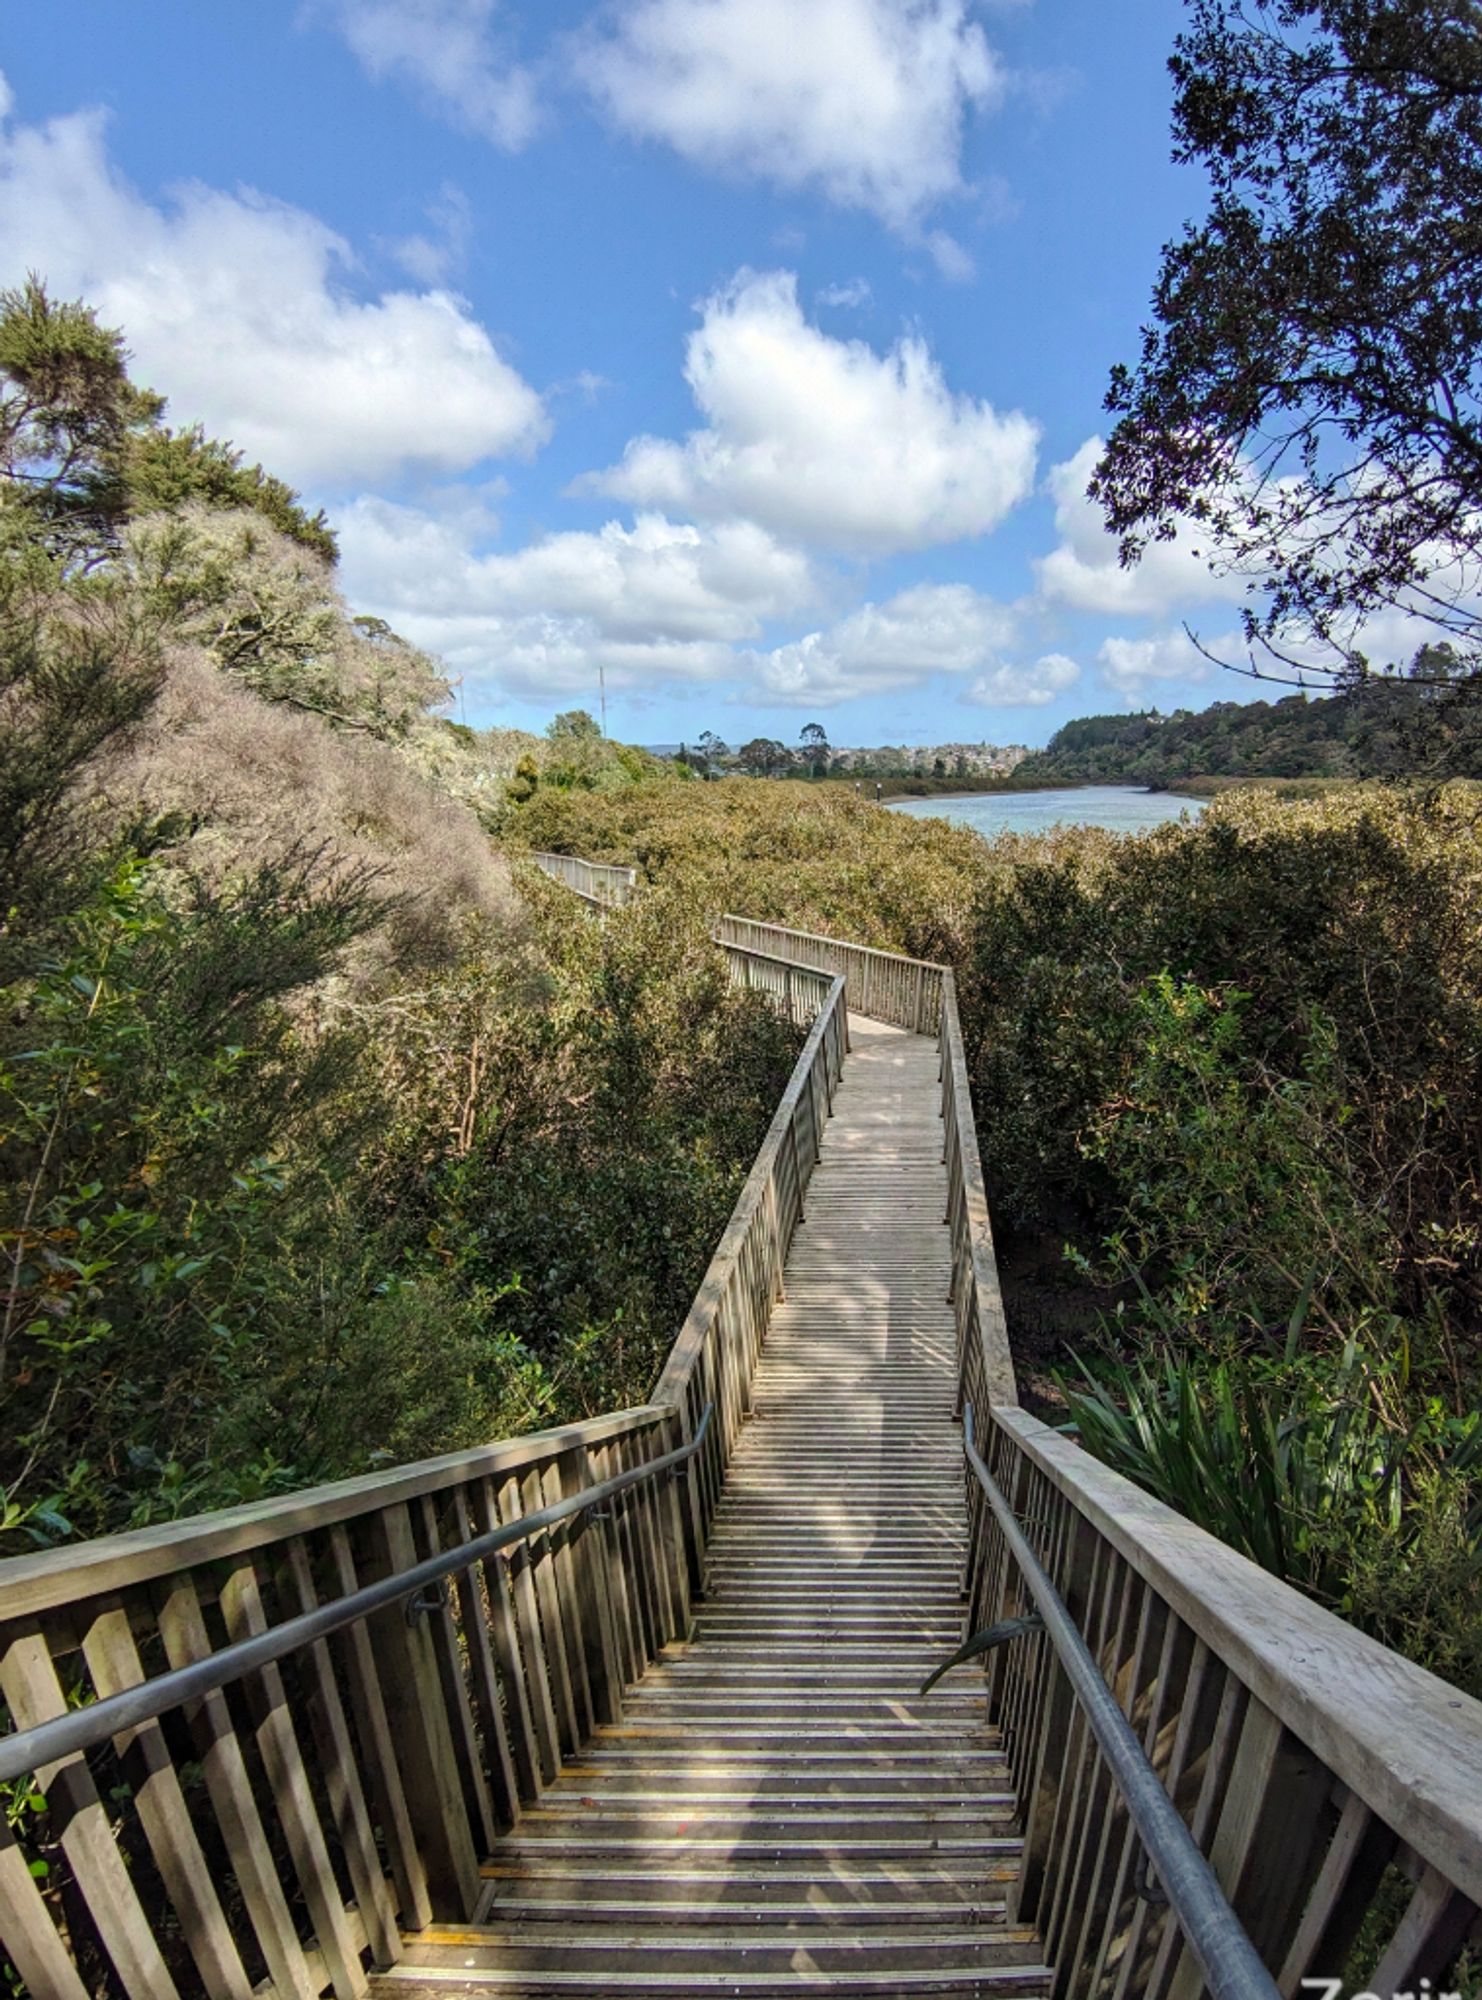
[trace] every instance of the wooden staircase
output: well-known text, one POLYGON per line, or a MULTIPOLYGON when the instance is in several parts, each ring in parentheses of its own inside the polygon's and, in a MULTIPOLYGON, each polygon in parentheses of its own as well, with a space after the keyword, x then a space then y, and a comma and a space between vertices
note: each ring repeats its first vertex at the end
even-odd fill
POLYGON ((954 1423, 955 1343, 935 1041, 855 1016, 848 1057, 753 1388, 752 1417, 740 1436, 709 1543, 706 1590, 689 1644, 674 1647, 626 1696, 623 1722, 603 1728, 490 1862, 482 1923, 408 1937, 403 1963, 374 1983, 378 1995, 529 1994, 1039 1994, 1049 1991, 1033 1932, 1005 1922, 1004 1891, 1018 1867, 1013 1794, 976 1677, 966 1673, 921 1699, 920 1681, 959 1641, 965 1528, 960 1444, 954 1423))

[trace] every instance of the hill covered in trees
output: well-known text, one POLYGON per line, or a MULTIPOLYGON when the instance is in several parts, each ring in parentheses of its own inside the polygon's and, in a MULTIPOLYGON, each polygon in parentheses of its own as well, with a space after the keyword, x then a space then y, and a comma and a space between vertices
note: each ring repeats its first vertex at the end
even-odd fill
POLYGON ((586 922, 575 900, 501 856, 489 833, 513 794, 683 783, 671 765, 607 743, 580 713, 558 718, 544 738, 452 724, 440 664, 342 599, 332 527, 227 444, 165 426, 163 400, 132 382, 121 336, 34 284, 0 297, 0 1400, 0 1551, 169 1518, 641 1398, 697 1283, 794 1059, 797 1032, 727 985, 699 918, 655 902, 609 934, 586 922))
POLYGON ((1015 784, 1053 785, 1083 782, 1136 783, 1159 787, 1199 778, 1482 777, 1482 705, 1465 679, 1453 679, 1454 658, 1444 646, 1422 650, 1406 674, 1368 679, 1343 692, 1319 698, 1297 693, 1273 702, 1218 702, 1203 710, 1102 715, 1076 719, 1058 730, 1043 750, 1031 753, 1014 771, 1015 784))

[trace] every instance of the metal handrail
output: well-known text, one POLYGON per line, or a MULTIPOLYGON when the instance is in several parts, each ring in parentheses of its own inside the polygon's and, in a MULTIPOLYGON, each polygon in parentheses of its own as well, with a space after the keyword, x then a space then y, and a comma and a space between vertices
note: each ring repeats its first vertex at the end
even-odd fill
POLYGON ((1009 1504, 976 1447, 973 1407, 967 1404, 963 1417, 965 1454, 1029 1588, 1041 1620, 1125 1802, 1152 1869, 1161 1882, 1174 1915, 1215 2000, 1279 2000, 1279 1990, 1185 1822, 1168 1795, 1056 1587, 1034 1553, 1009 1504))
POLYGON ((399 1601, 408 1600, 408 1611, 424 1608, 411 1603, 427 1587, 645 1481, 683 1465, 701 1448, 711 1420, 714 1405, 707 1403, 693 1437, 685 1445, 419 1563, 177 1669, 0 1740, 0 1783, 8 1782, 82 1751, 242 1677, 399 1601))

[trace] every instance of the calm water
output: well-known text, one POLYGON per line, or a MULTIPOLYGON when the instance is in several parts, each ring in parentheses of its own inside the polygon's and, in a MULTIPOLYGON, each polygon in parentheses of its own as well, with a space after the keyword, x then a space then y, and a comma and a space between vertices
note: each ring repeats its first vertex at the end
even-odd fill
POLYGON ((1118 786, 1092 786, 1009 793, 886 800, 890 808, 917 817, 937 816, 970 827, 988 839, 1005 832, 1034 833, 1046 831, 1057 824, 1085 824, 1125 833, 1139 832, 1178 818, 1185 812, 1196 818, 1204 810, 1202 801, 1118 786))

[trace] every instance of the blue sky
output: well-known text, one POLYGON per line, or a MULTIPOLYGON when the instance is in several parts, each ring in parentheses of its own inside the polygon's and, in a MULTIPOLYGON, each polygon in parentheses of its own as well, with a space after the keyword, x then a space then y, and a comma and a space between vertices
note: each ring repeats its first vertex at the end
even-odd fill
POLYGON ((66 10, 9 9, 0 36, 0 273, 12 284, 30 267, 126 329, 138 375, 170 396, 174 421, 203 420, 325 505, 341 532, 346 593, 446 659, 469 721, 540 726, 557 707, 596 706, 604 673, 612 732, 639 741, 796 734, 816 718, 836 742, 1041 741, 1067 716, 1149 703, 1165 709, 1261 691, 1199 663, 1181 623, 1216 641, 1234 627, 1237 590, 1176 543, 1129 575, 1084 497, 1110 364, 1134 357, 1161 244, 1202 207, 1201 181, 1169 164, 1167 57, 1184 10, 1172 0, 552 0, 270 0, 209 8, 194 0, 73 0, 66 10))

